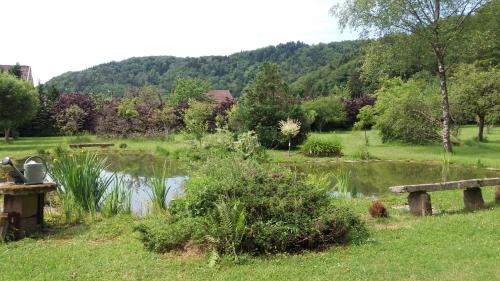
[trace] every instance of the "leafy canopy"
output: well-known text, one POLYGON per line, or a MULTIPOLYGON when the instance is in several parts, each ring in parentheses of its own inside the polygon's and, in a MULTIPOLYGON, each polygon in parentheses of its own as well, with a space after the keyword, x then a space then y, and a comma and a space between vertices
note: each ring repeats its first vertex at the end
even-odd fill
POLYGON ((5 73, 0 73, 0 129, 10 129, 15 128, 31 120, 36 115, 39 104, 39 100, 38 93, 29 82, 19 79, 12 75, 5 73))

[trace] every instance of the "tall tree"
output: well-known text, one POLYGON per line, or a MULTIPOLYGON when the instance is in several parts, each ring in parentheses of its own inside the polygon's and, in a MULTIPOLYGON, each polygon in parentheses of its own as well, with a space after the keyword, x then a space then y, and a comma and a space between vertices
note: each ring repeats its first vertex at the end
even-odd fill
MULTIPOLYGON (((280 134, 278 125, 280 121, 288 118, 296 120, 302 124, 305 124, 305 114, 297 100, 290 93, 288 85, 283 79, 277 65, 272 63, 266 62, 261 67, 255 78, 246 87, 242 97, 231 117, 233 123, 240 131, 244 132, 252 130, 255 131, 261 144, 266 147, 273 147, 284 146, 288 144, 287 139, 280 134)), ((309 129, 307 126, 302 126, 298 135, 292 140, 295 145, 299 144, 304 140, 309 129)))
POLYGON ((438 68, 438 73, 440 84, 442 115, 442 139, 444 150, 452 153, 452 147, 450 139, 450 117, 445 58, 448 47, 462 30, 468 17, 481 7, 491 1, 488 0, 345 0, 343 4, 332 7, 331 13, 338 18, 342 28, 349 26, 355 29, 360 29, 366 34, 376 31, 380 34, 388 34, 400 32, 417 35, 429 45, 434 53, 438 68))
POLYGON ((9 141, 10 134, 11 130, 32 119, 35 115, 39 104, 38 93, 30 83, 17 78, 12 75, 4 73, 0 73, 0 129, 3 129, 5 134, 5 140, 9 141))

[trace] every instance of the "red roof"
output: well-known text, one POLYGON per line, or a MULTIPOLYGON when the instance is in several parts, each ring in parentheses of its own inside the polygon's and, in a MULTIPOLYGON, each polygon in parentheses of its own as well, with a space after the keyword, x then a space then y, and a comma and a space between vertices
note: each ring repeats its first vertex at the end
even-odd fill
POLYGON ((229 90, 212 90, 203 94, 215 102, 219 104, 228 100, 230 101, 234 100, 234 99, 229 90))

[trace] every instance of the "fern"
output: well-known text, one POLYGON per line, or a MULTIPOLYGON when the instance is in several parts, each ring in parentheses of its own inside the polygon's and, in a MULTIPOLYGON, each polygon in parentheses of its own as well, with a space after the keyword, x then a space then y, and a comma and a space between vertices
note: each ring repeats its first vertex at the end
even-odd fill
POLYGON ((232 205, 227 204, 227 202, 223 200, 219 200, 215 205, 216 213, 213 215, 213 219, 215 227, 214 235, 209 237, 208 241, 211 246, 213 251, 233 255, 236 261, 238 258, 238 251, 241 245, 241 243, 246 232, 246 219, 244 206, 240 202, 236 202, 232 205))

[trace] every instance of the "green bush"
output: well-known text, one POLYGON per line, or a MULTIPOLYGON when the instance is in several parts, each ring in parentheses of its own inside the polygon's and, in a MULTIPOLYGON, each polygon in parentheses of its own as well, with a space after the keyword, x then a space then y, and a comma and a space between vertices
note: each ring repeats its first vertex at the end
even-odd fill
POLYGON ((340 139, 336 138, 331 139, 309 138, 302 146, 302 151, 305 155, 313 157, 338 157, 342 156, 342 145, 340 139))
POLYGON ((148 250, 159 252, 168 252, 174 250, 182 250, 188 242, 202 243, 204 239, 205 233, 208 233, 208 225, 204 219, 200 217, 185 217, 181 219, 176 219, 166 214, 160 214, 160 215, 152 217, 143 222, 135 227, 135 230, 139 232, 140 236, 140 239, 148 250))
POLYGON ((172 216, 169 221, 159 222, 150 226, 144 225, 139 229, 142 234, 142 239, 147 248, 160 252, 181 248, 191 241, 197 241, 204 247, 214 246, 214 239, 199 239, 203 238, 215 238, 216 251, 221 254, 234 254, 247 253, 256 255, 286 252, 297 252, 309 249, 321 249, 337 243, 345 243, 351 241, 351 237, 366 237, 365 224, 344 207, 334 206, 335 200, 324 185, 314 186, 307 182, 305 175, 296 173, 275 164, 264 164, 257 161, 244 160, 236 153, 223 156, 210 157, 196 166, 184 188, 184 196, 171 202, 169 211, 172 216), (195 228, 184 220, 193 220, 198 223, 195 228), (226 219, 221 219, 221 214, 225 214, 226 219), (221 197, 224 203, 221 208, 221 197), (244 221, 244 226, 239 223, 244 221))
POLYGON ((380 130, 381 137, 383 142, 400 141, 405 143, 418 144, 437 143, 440 139, 439 130, 441 125, 440 120, 439 96, 436 84, 432 81, 428 81, 424 79, 411 79, 405 82, 398 78, 385 81, 383 88, 377 91, 377 102, 375 106, 375 110, 377 114, 375 127, 380 130))

